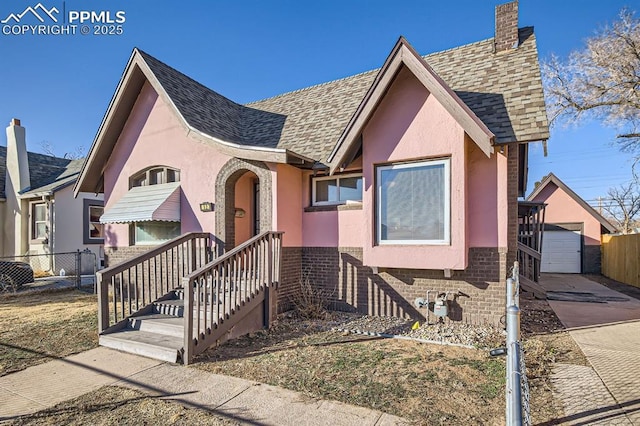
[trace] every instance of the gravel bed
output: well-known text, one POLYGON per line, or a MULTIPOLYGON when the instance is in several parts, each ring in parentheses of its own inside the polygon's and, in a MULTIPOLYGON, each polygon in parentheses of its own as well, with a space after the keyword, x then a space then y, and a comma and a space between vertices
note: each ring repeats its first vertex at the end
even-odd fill
POLYGON ((438 343, 477 347, 483 349, 504 345, 505 333, 502 328, 486 325, 473 325, 454 322, 430 324, 422 323, 418 328, 413 329, 415 321, 394 317, 385 317, 333 312, 325 322, 327 329, 342 333, 347 332, 358 334, 377 334, 395 336, 438 343))

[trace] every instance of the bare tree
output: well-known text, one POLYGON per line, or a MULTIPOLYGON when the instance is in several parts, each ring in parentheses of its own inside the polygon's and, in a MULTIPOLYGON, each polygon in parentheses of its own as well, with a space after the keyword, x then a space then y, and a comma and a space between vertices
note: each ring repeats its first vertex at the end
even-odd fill
POLYGON ((613 221, 620 232, 624 234, 630 233, 640 213, 640 194, 637 181, 633 181, 628 184, 608 189, 607 202, 603 204, 603 208, 608 214, 613 221))
MULTIPOLYGON (((81 159, 85 157, 85 148, 82 146, 77 146, 71 151, 64 153, 61 158, 73 160, 81 159)), ((44 154, 56 157, 61 157, 56 154, 53 145, 48 141, 41 141, 40 146, 41 150, 44 154)))
POLYGON ((623 9, 614 23, 603 28, 592 37, 586 40, 586 46, 581 50, 571 52, 567 60, 563 61, 555 56, 543 63, 542 70, 549 116, 552 124, 561 121, 568 123, 577 122, 582 118, 594 118, 614 127, 619 132, 617 137, 622 149, 631 152, 640 150, 640 20, 634 16, 634 12, 628 9, 623 9))

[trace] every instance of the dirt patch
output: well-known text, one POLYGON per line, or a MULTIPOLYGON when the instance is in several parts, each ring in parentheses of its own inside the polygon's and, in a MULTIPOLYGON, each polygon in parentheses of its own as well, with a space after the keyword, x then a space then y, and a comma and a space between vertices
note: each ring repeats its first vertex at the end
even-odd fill
POLYGON ((617 281, 601 275, 591 274, 583 275, 590 280, 596 282, 621 293, 634 298, 640 300, 640 288, 617 281))
POLYGON ((446 346, 422 344, 410 341, 365 337, 337 331, 327 331, 321 321, 283 320, 270 330, 242 337, 205 352, 194 366, 207 371, 235 376, 283 387, 300 392, 311 397, 335 400, 370 408, 401 416, 421 424, 502 424, 504 420, 504 359, 490 358, 486 351, 446 346))
POLYGON ((56 358, 63 357, 96 347, 97 343, 97 297, 76 290, 41 293, 29 293, 6 296, 0 299, 0 376, 8 374, 56 358))
POLYGON ((21 417, 9 423, 11 425, 86 425, 90 424, 109 425, 143 424, 150 425, 233 425, 240 424, 236 421, 217 416, 202 410, 184 407, 178 403, 151 397, 140 392, 127 388, 107 386, 95 391, 57 405, 51 408, 34 414, 21 417))

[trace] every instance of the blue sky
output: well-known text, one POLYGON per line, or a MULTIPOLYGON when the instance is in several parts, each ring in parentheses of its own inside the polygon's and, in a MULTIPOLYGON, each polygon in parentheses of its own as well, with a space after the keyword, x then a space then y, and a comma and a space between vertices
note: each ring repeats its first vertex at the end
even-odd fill
MULTIPOLYGON (((494 32, 494 6, 504 1, 464 0, 443 2, 412 0, 402 2, 363 0, 282 1, 260 0, 154 2, 138 0, 41 0, 43 7, 69 11, 93 11, 126 12, 121 35, 80 35, 80 24, 75 35, 0 35, 0 123, 5 127, 12 117, 20 118, 27 129, 28 146, 31 151, 41 151, 42 142, 47 141, 59 156, 80 146, 88 150, 132 50, 136 46, 237 102, 244 103, 380 67, 399 35, 404 35, 417 50, 425 54, 492 37, 494 32)), ((596 123, 585 123, 579 127, 552 129, 548 157, 543 157, 541 144, 531 144, 529 187, 551 170, 590 203, 605 194, 608 188, 631 179, 631 155, 620 153, 613 143, 616 131, 596 123)), ((639 9, 635 0, 584 0, 580 1, 520 0, 520 26, 534 26, 541 60, 553 53, 562 56, 583 46, 584 40, 603 24, 615 20, 622 6, 639 9)), ((4 0, 0 5, 0 20, 38 4, 38 0, 4 0)), ((25 16, 22 23, 38 24, 33 16, 25 16)))

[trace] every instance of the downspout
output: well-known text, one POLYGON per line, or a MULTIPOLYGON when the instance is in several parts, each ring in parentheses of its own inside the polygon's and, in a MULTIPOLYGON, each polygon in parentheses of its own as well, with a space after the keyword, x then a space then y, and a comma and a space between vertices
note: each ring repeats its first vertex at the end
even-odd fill
POLYGON ((49 218, 49 237, 48 246, 49 252, 53 257, 54 247, 54 220, 55 210, 54 212, 55 205, 54 200, 51 200, 50 196, 47 196, 47 207, 49 215, 48 220, 49 218))

